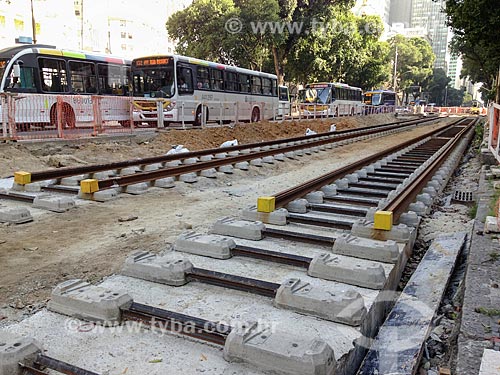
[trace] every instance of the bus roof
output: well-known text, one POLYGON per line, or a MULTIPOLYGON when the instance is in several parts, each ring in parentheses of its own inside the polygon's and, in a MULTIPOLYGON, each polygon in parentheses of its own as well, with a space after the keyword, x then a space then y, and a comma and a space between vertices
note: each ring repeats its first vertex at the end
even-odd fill
POLYGON ((55 46, 49 45, 22 45, 5 48, 0 51, 0 59, 11 59, 20 52, 24 51, 38 54, 69 57, 79 59, 89 60, 121 64, 130 64, 130 60, 119 57, 104 54, 94 53, 89 53, 81 51, 77 51, 62 49, 57 49, 55 46))
POLYGON ((362 89, 358 87, 351 86, 345 83, 333 82, 319 82, 315 83, 311 83, 306 85, 305 87, 308 88, 315 88, 330 87, 343 88, 347 88, 358 91, 362 91, 362 89))
POLYGON ((170 54, 166 54, 162 55, 158 55, 144 56, 133 59, 133 62, 137 60, 149 59, 154 60, 152 59, 173 58, 179 61, 192 64, 204 66, 221 70, 231 71, 246 74, 257 74, 263 77, 277 79, 277 76, 269 73, 251 70, 230 65, 227 65, 208 61, 190 57, 180 55, 170 54))
POLYGON ((388 93, 395 94, 395 92, 391 90, 377 89, 379 90, 368 90, 364 93, 388 93))

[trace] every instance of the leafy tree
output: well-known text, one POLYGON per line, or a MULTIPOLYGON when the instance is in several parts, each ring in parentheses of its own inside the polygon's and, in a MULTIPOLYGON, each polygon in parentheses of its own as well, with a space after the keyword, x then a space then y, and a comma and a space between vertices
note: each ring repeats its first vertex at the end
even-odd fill
POLYGON ((426 89, 430 94, 429 102, 433 102, 440 106, 444 105, 449 89, 452 88, 447 86, 451 82, 451 78, 447 76, 445 71, 441 68, 437 68, 439 69, 434 69, 433 74, 426 88, 426 89))
POLYGON ((473 82, 483 82, 484 88, 483 98, 492 99, 496 90, 496 101, 500 103, 500 88, 494 86, 495 76, 500 87, 498 79, 500 62, 500 39, 496 33, 500 28, 500 8, 497 0, 446 0, 446 10, 448 22, 454 33, 451 45, 452 51, 462 54, 464 62, 462 75, 469 76, 473 82))
POLYGON ((443 105, 450 106, 460 106, 465 102, 466 102, 465 98, 465 94, 470 96, 470 100, 472 100, 472 96, 469 95, 471 94, 466 94, 464 89, 456 89, 452 87, 448 87, 446 99, 443 105))
POLYGON ((407 92, 408 87, 413 86, 418 86, 425 87, 429 79, 432 75, 433 71, 432 67, 435 59, 435 56, 429 43, 422 38, 412 37, 414 38, 407 38, 401 35, 397 35, 388 40, 391 47, 391 56, 396 56, 396 48, 398 59, 397 57, 396 75, 397 89, 407 92))

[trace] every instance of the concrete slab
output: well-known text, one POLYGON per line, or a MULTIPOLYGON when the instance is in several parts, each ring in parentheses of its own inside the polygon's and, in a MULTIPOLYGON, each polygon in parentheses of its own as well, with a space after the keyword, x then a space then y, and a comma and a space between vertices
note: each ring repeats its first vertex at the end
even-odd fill
POLYGON ((196 173, 192 172, 194 173, 189 173, 180 175, 178 180, 186 183, 194 183, 198 181, 198 177, 196 173))
POLYGON ((174 250, 202 256, 206 256, 219 259, 227 259, 231 257, 231 250, 237 245, 233 239, 218 235, 210 234, 203 234, 190 231, 180 235, 173 245, 174 250))
POLYGON ((211 161, 214 157, 213 155, 203 155, 199 157, 201 162, 211 161))
POLYGON ((20 224, 28 222, 33 221, 33 218, 28 208, 21 207, 23 208, 4 208, 0 209, 0 222, 5 223, 20 224))
POLYGON ((34 198, 33 203, 33 207, 36 208, 46 209, 47 210, 60 213, 64 212, 75 207, 75 201, 73 198, 47 195, 39 195, 34 198))
POLYGON ((315 203, 319 204, 323 203, 324 199, 324 193, 321 191, 315 191, 308 193, 304 198, 310 203, 315 203))
POLYGON ((245 170, 245 171, 249 169, 249 163, 245 161, 243 162, 239 162, 234 165, 235 168, 241 170, 245 170))
POLYGON ((262 158, 262 162, 268 164, 274 164, 275 160, 273 156, 266 156, 262 158))
POLYGON ((222 235, 253 240, 258 240, 262 239, 265 226, 262 222, 258 221, 253 221, 239 220, 235 218, 228 217, 224 217, 216 221, 212 227, 209 233, 222 235))
POLYGON ((162 256, 144 251, 140 251, 132 254, 127 258, 121 273, 126 276, 137 278, 153 282, 174 286, 179 286, 187 284, 186 273, 192 270, 193 266, 190 261, 186 259, 179 254, 170 252, 169 254, 162 256))
POLYGON ((371 260, 389 263, 396 263, 399 258, 399 248, 396 242, 392 240, 383 241, 360 237, 350 234, 343 234, 336 238, 332 251, 333 253, 371 260))
POLYGON ((386 277, 384 267, 379 263, 372 262, 370 265, 365 262, 356 262, 346 258, 326 253, 315 255, 308 269, 308 274, 311 276, 325 279, 372 289, 382 289, 386 283, 386 277))
POLYGON ((296 153, 293 151, 288 151, 290 152, 285 152, 284 154, 286 158, 291 159, 296 159, 296 153))
POLYGON ((500 352, 493 350, 489 349, 485 349, 483 353, 480 370, 479 371, 479 375, 496 375, 500 374, 500 352))
POLYGON ((230 362, 246 362, 265 370, 278 374, 315 375, 330 375, 335 372, 336 364, 334 352, 330 346, 322 340, 306 338, 302 335, 295 335, 282 331, 274 331, 266 326, 260 326, 255 322, 242 325, 231 331, 227 338, 224 349, 224 358, 230 362))
POLYGON ((274 159, 277 161, 284 162, 285 160, 285 155, 282 153, 274 155, 274 159))
POLYGON ((65 177, 60 180, 60 185, 67 186, 79 186, 81 180, 82 180, 88 177, 88 175, 79 175, 75 176, 65 177))
POLYGON ((411 237, 411 233, 409 227, 404 224, 400 224, 393 226, 390 231, 382 230, 378 230, 373 228, 373 222, 365 219, 361 219, 354 222, 350 232, 354 235, 362 237, 375 239, 380 240, 392 240, 403 243, 409 241, 411 237))
POLYGON ((223 159, 227 157, 228 156, 226 152, 221 152, 223 153, 218 153, 214 155, 215 159, 223 159))
POLYGON ((327 185, 322 187, 321 190, 323 192, 324 196, 324 198, 331 198, 336 196, 337 194, 337 185, 331 184, 332 185, 327 185))
POLYGON ((128 306, 133 302, 131 297, 127 294, 121 291, 114 291, 101 287, 92 285, 80 279, 73 279, 61 283, 53 290, 51 298, 47 306, 48 309, 55 312, 80 319, 95 322, 107 326, 113 326, 121 323, 121 313, 120 308, 128 306))
POLYGON ((200 171, 200 176, 208 178, 217 178, 217 171, 215 168, 212 168, 208 169, 200 171))
POLYGON ((258 159, 253 159, 250 161, 250 165, 257 167, 261 167, 263 166, 262 161, 262 159, 260 158, 256 158, 258 159))
POLYGON ((453 233, 439 236, 434 240, 414 273, 411 277, 387 319, 382 326, 363 363, 358 373, 359 375, 392 374, 411 375, 416 373, 424 343, 430 333, 430 329, 453 271, 458 256, 465 242, 466 233, 453 233))
POLYGON ((293 278, 284 281, 278 290, 274 302, 275 306, 322 318, 328 320, 354 326, 360 325, 367 312, 363 298, 359 293, 351 289, 346 289, 328 290, 315 287, 308 282, 304 282, 297 278, 293 278))
POLYGON ((165 163, 165 167, 170 168, 172 168, 180 166, 182 164, 180 160, 171 160, 173 161, 169 161, 165 163))
POLYGON ((187 165, 195 164, 200 161, 199 160, 199 159, 195 157, 191 158, 187 158, 182 161, 182 164, 187 165))
POLYGON ((307 213, 308 209, 309 203, 306 199, 299 199, 289 202, 286 208, 289 212, 296 213, 307 213))
POLYGON ((234 172, 234 168, 233 166, 229 164, 230 165, 225 165, 218 167, 218 171, 227 174, 233 174, 234 172))
POLYGON ((163 164, 161 163, 152 163, 154 164, 149 164, 145 165, 142 167, 142 171, 145 172, 155 171, 163 168, 163 164))
POLYGON ((266 224, 280 225, 283 226, 287 224, 288 211, 284 208, 280 208, 270 213, 262 212, 257 211, 256 206, 253 206, 249 208, 242 211, 242 217, 244 220, 255 221, 259 221, 266 224))
POLYGON ((133 167, 128 167, 120 169, 119 171, 119 175, 122 176, 128 175, 132 175, 136 173, 142 172, 141 168, 140 168, 136 166, 131 166, 133 167))
POLYGON ((26 372, 18 365, 21 363, 31 366, 38 355, 42 353, 42 346, 34 338, 19 336, 5 331, 0 331, 0 375, 22 375, 26 372))

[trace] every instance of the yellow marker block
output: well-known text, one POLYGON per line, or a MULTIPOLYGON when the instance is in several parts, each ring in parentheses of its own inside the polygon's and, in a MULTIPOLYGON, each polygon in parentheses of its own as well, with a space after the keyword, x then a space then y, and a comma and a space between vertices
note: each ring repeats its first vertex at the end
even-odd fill
POLYGON ((257 210, 258 212, 262 212, 269 213, 274 211, 275 209, 275 197, 259 197, 257 203, 257 210))
POLYGON ((31 173, 23 171, 19 171, 14 173, 14 182, 20 185, 25 185, 31 183, 31 173))
POLYGON ((82 193, 85 193, 90 194, 99 191, 98 180, 96 179, 85 179, 80 182, 80 188, 82 193))
POLYGON ((393 215, 392 211, 378 211, 375 213, 374 220, 374 229, 386 230, 388 231, 392 229, 393 221, 393 215))

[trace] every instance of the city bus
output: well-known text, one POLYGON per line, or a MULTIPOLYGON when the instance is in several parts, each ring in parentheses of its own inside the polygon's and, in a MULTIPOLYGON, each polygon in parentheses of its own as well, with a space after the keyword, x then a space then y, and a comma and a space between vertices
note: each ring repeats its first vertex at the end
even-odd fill
POLYGON ((290 95, 289 90, 287 86, 279 86, 278 88, 279 104, 278 112, 277 114, 279 118, 283 119, 291 115, 291 106, 290 95))
MULTIPOLYGON (((115 100, 115 96, 125 96, 129 94, 130 61, 114 56, 66 50, 47 45, 20 45, 0 50, 0 94, 15 96, 15 122, 18 128, 27 129, 34 125, 42 127, 57 126, 59 118, 56 106, 58 98, 62 98, 62 111, 59 110, 60 122, 64 128, 73 128, 81 124, 90 123, 94 120, 93 95, 102 95, 100 102, 102 121, 114 121, 127 126, 130 122, 130 104, 126 101, 115 100)), ((0 119, 5 120, 6 110, 0 106, 0 119)))
POLYGON ((313 83, 305 86, 305 88, 299 91, 299 106, 301 114, 306 117, 316 116, 321 117, 329 117, 333 116, 337 117, 343 115, 355 115, 363 113, 362 91, 361 88, 355 87, 342 83, 313 83))
POLYGON ((368 91, 364 93, 364 104, 371 106, 396 106, 396 94, 394 91, 384 90, 371 90, 373 91, 368 91))
POLYGON ((163 111, 163 123, 180 122, 192 123, 197 126, 205 124, 209 121, 227 122, 234 121, 245 121, 256 122, 262 119, 272 119, 276 117, 279 105, 277 79, 276 75, 241 68, 178 55, 162 55, 136 58, 132 62, 132 78, 134 102, 134 120, 145 121, 158 121, 158 111, 163 111))

